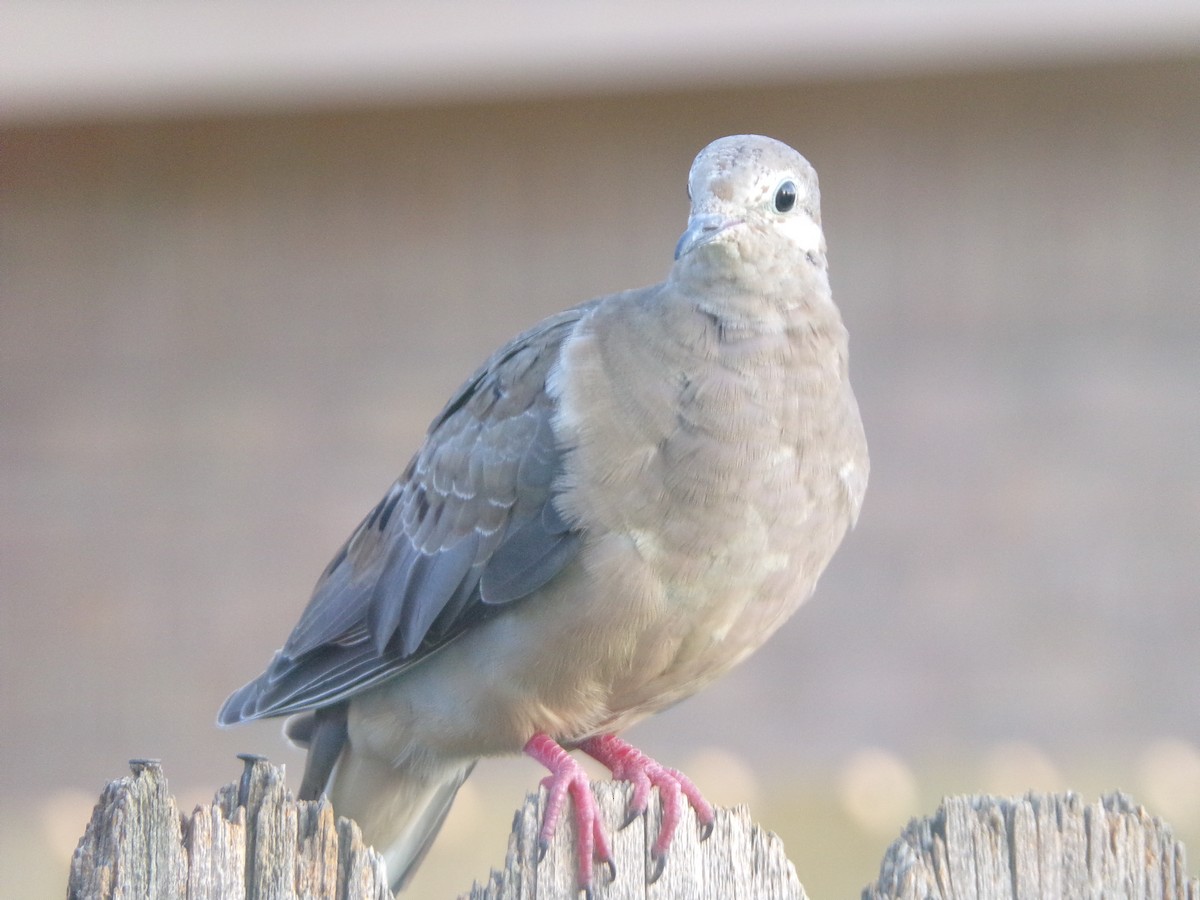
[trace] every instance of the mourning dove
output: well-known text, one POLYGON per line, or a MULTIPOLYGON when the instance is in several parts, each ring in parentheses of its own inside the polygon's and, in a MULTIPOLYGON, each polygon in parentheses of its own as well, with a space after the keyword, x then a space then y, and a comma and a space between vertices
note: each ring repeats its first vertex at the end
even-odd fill
POLYGON ((719 139, 699 153, 689 174, 690 217, 665 282, 600 298, 552 316, 503 346, 463 385, 434 420, 415 458, 328 565, 293 633, 262 675, 230 696, 219 713, 221 725, 295 713, 287 733, 310 749, 300 795, 311 799, 326 791, 338 813, 354 818, 385 859, 395 888, 403 887, 432 842, 455 796, 479 758, 525 752, 548 767, 549 801, 540 836, 550 840, 569 795, 578 827, 580 886, 592 885, 594 861, 613 862, 587 778, 569 751, 580 748, 635 785, 630 816, 644 811, 652 785, 660 790, 665 816, 652 851, 663 860, 685 801, 707 827, 714 813, 691 782, 615 737, 622 729, 695 693, 755 651, 808 597, 860 508, 869 472, 864 432, 847 373, 847 334, 829 289, 816 172, 798 152, 771 138, 743 135, 719 139))

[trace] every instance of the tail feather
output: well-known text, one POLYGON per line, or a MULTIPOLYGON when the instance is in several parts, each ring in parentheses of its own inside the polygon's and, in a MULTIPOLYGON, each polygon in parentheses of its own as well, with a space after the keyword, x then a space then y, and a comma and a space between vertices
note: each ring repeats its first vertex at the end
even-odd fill
POLYGON ((356 753, 348 743, 338 760, 328 792, 336 813, 354 819, 362 830, 364 841, 381 853, 387 864, 392 890, 396 892, 405 886, 428 851, 442 825, 458 791, 474 767, 476 760, 462 760, 422 766, 395 767, 387 760, 356 753))
POLYGON ((285 735, 295 744, 308 750, 304 774, 299 792, 299 800, 315 800, 327 789, 338 760, 346 744, 348 736, 347 720, 348 704, 344 702, 290 718, 285 725, 285 735))

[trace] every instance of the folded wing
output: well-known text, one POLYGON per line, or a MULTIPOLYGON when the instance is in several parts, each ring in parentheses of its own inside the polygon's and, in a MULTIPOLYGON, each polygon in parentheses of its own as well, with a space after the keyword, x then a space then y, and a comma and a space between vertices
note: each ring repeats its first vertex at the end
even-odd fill
POLYGON ((552 422, 555 403, 545 386, 562 344, 591 306, 582 306, 550 318, 502 348, 460 389, 430 426, 425 443, 382 500, 361 523, 324 572, 295 630, 262 675, 233 694, 219 712, 220 724, 295 713, 335 703, 410 668, 478 622, 545 585, 576 554, 580 535, 562 518, 554 502, 564 449, 556 443, 552 422))

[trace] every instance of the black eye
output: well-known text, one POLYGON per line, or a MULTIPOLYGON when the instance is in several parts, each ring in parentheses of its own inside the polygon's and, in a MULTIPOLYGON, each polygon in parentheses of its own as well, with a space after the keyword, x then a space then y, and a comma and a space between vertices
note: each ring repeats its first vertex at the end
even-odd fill
POLYGON ((774 207, 777 212, 785 213, 791 210, 795 205, 797 197, 797 190, 794 182, 787 180, 782 183, 777 189, 774 199, 774 207))

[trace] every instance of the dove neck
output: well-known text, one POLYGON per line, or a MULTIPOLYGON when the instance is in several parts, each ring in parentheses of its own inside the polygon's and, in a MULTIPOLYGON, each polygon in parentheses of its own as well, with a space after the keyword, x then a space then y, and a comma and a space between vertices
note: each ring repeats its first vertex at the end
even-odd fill
POLYGON ((782 320, 808 319, 815 324, 827 323, 835 327, 842 325, 840 315, 832 300, 823 254, 800 260, 768 256, 756 266, 728 258, 736 255, 730 246, 703 247, 678 261, 672 271, 669 280, 680 293, 700 299, 698 305, 706 311, 751 326, 756 320, 770 326, 782 320))
POLYGON ((811 269, 788 280, 777 280, 771 290, 736 278, 706 281, 705 290, 699 290, 685 278, 675 279, 676 296, 713 320, 722 323, 723 330, 727 335, 742 334, 746 336, 802 331, 833 336, 844 335, 845 331, 840 313, 832 300, 824 270, 811 269))

